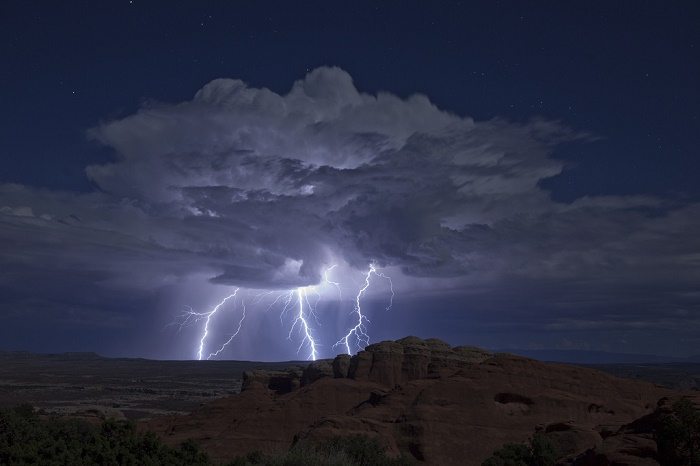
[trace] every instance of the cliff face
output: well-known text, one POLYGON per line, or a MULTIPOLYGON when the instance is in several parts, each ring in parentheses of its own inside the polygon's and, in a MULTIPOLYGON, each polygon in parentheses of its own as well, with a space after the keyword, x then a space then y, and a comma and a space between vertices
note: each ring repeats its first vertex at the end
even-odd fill
POLYGON ((346 355, 275 373, 254 371, 245 374, 242 394, 210 403, 188 416, 155 418, 144 426, 154 430, 168 442, 177 443, 187 438, 195 438, 215 459, 226 460, 253 450, 287 450, 296 439, 322 439, 338 435, 360 434, 377 437, 393 452, 407 451, 418 460, 431 464, 478 465, 503 443, 526 441, 537 429, 547 434, 571 460, 590 449, 603 447, 603 433, 619 431, 623 426, 655 410, 658 400, 671 392, 647 383, 617 378, 591 369, 546 363, 506 354, 493 354, 474 347, 452 347, 438 340, 408 337, 401 340, 376 343, 351 358, 346 355))

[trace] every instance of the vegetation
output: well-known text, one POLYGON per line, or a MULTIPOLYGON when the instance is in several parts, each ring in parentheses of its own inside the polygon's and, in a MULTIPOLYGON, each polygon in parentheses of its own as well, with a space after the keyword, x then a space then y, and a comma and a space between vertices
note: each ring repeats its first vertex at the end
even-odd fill
POLYGON ((689 399, 682 399, 673 404, 671 413, 662 419, 657 430, 657 441, 659 460, 661 464, 668 466, 700 466, 700 413, 689 399))
POLYGON ((43 421, 31 407, 26 405, 10 410, 0 410, 0 465, 69 465, 73 466, 88 465, 175 465, 211 465, 206 455, 199 451, 193 442, 185 442, 178 450, 166 446, 152 433, 138 433, 133 423, 124 421, 106 420, 98 427, 76 420, 52 418, 43 421))
MULTIPOLYGON (((684 398, 672 404, 671 411, 655 419, 649 427, 649 432, 655 432, 658 451, 658 462, 665 466, 700 466, 700 413, 691 400, 684 398)), ((482 463, 483 466, 550 466, 556 464, 556 450, 543 434, 538 434, 533 437, 529 444, 521 444, 509 443, 494 452, 492 456, 482 463)))
MULTIPOLYGON (((21 465, 72 466, 91 465, 120 466, 124 465, 213 466, 213 462, 192 441, 184 442, 178 449, 165 446, 152 432, 138 432, 132 422, 111 420, 106 420, 96 427, 83 421, 52 417, 43 419, 30 406, 24 405, 10 410, 0 410, 0 465, 21 465)), ((236 459, 227 466, 400 466, 412 464, 407 458, 389 458, 380 444, 375 440, 360 436, 335 438, 320 444, 301 442, 292 447, 288 452, 275 455, 267 455, 257 452, 236 459)))
POLYGON ((256 452, 237 459, 228 466, 255 466, 259 465, 270 466, 402 466, 414 464, 413 460, 405 457, 393 458, 387 456, 384 449, 377 440, 362 436, 351 436, 347 437, 337 437, 319 444, 313 444, 305 442, 298 443, 285 453, 276 455, 266 455, 256 452))
POLYGON ((523 444, 509 443, 494 452, 492 456, 483 462, 481 466, 553 466, 556 462, 556 453, 553 445, 543 434, 537 434, 530 440, 529 444, 523 444))
MULTIPOLYGON (((191 440, 175 448, 164 445, 153 432, 137 432, 134 423, 125 421, 105 420, 99 427, 79 420, 40 416, 31 406, 23 405, 12 409, 0 411, 0 465, 96 465, 114 466, 129 465, 173 465, 214 466, 211 460, 191 440)), ((362 436, 337 437, 322 443, 297 442, 288 452, 277 454, 254 452, 234 460, 226 466, 400 466, 414 464, 413 460, 405 457, 391 458, 377 440, 362 436)), ((655 425, 659 463, 668 466, 700 466, 700 412, 689 399, 683 399, 673 404, 671 412, 661 418, 655 425)), ((483 466, 553 466, 556 461, 555 447, 543 434, 536 434, 528 444, 508 443, 483 462, 483 466)))

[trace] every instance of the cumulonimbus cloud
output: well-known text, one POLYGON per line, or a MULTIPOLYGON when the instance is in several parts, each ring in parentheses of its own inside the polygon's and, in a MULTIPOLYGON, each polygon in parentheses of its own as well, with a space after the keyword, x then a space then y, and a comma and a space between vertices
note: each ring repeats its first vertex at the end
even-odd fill
POLYGON ((89 136, 114 150, 114 162, 86 167, 87 175, 99 189, 89 194, 50 191, 6 184, 0 188, 2 241, 26 252, 23 256, 3 251, 2 261, 27 268, 48 261, 56 267, 98 269, 112 277, 127 276, 145 286, 157 286, 158 277, 206 271, 214 282, 257 288, 286 288, 319 282, 324 265, 338 259, 360 269, 372 262, 401 269, 406 276, 447 278, 462 287, 459 277, 509 275, 560 279, 594 273, 604 278, 633 280, 646 263, 674 267, 689 265, 698 240, 685 236, 698 231, 698 223, 687 219, 698 207, 690 205, 665 209, 663 200, 640 197, 586 198, 569 205, 554 202, 538 183, 563 171, 563 162, 550 156, 558 144, 591 138, 554 121, 535 119, 521 124, 499 119, 480 122, 439 109, 423 94, 402 98, 388 93, 368 94, 357 91, 349 74, 339 68, 316 68, 282 95, 263 88, 251 88, 240 80, 218 79, 207 84, 189 101, 174 104, 148 103, 133 115, 91 128, 89 136), (665 244, 667 235, 684 235, 683 243, 665 244))

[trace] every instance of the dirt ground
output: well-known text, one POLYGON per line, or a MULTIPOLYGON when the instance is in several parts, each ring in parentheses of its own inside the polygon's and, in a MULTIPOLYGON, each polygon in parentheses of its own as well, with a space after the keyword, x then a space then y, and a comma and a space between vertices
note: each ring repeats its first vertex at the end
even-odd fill
POLYGON ((100 417, 104 416, 137 420, 164 414, 187 413, 204 402, 240 392, 242 371, 258 368, 274 369, 286 367, 294 362, 267 363, 238 361, 161 361, 141 359, 119 359, 105 358, 89 353, 46 355, 16 352, 0 353, 0 408, 28 403, 45 412, 86 417, 100 417))

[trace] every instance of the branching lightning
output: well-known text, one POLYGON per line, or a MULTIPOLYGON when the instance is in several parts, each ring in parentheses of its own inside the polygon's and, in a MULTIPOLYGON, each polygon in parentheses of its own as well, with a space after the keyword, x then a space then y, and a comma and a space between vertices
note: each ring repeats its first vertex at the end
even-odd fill
POLYGON ((375 270, 375 274, 380 277, 385 279, 388 281, 391 295, 390 298, 389 303, 385 310, 388 311, 393 307, 393 303, 395 296, 395 294, 393 286, 393 282, 391 278, 383 273, 384 272, 378 272, 375 270))
POLYGON ((369 320, 362 311, 361 304, 361 299, 370 285, 370 279, 373 274, 384 279, 388 280, 391 292, 391 298, 386 310, 390 310, 393 305, 394 293, 392 280, 382 272, 377 272, 376 268, 374 264, 370 264, 369 268, 365 276, 364 284, 359 290, 355 299, 355 305, 353 311, 357 316, 357 322, 355 326, 350 329, 346 335, 335 343, 333 347, 341 345, 345 346, 347 354, 352 354, 350 344, 350 339, 354 336, 357 348, 360 350, 369 344, 369 337, 365 323, 369 323, 369 320))
POLYGON ((292 308, 292 303, 294 298, 295 290, 291 290, 285 293, 280 294, 270 306, 268 310, 281 298, 284 297, 284 305, 280 314, 280 324, 284 326, 284 318, 291 306, 292 308))
POLYGON ((310 352, 308 359, 315 361, 317 358, 316 343, 308 324, 307 319, 307 313, 304 312, 304 302, 307 302, 310 314, 315 314, 308 302, 307 293, 305 288, 301 287, 297 289, 298 313, 290 329, 288 337, 291 341, 291 336, 294 329, 299 324, 303 337, 303 338, 297 350, 297 355, 305 343, 309 345, 310 352))
POLYGON ((334 264, 326 269, 324 272, 324 281, 329 284, 334 286, 338 291, 339 302, 340 301, 342 301, 342 290, 339 282, 337 282, 333 281, 328 278, 328 273, 332 270, 337 267, 337 264, 334 264))
MULTIPOLYGON (((202 336, 200 340, 199 348, 197 354, 198 360, 202 360, 205 342, 207 338, 209 331, 209 324, 211 319, 228 300, 235 297, 240 289, 237 288, 234 293, 230 295, 225 298, 210 311, 207 313, 201 314, 199 315, 206 319, 202 336)), ((195 320, 201 320, 200 318, 195 320)))
MULTIPOLYGON (((249 305, 257 305, 262 300, 268 298, 272 300, 265 310, 269 311, 279 304, 281 308, 279 319, 283 326, 288 316, 291 312, 293 317, 287 337, 291 341, 296 330, 301 339, 297 348, 298 355, 304 347, 308 349, 307 359, 316 360, 319 355, 319 344, 313 325, 321 326, 321 320, 316 310, 322 297, 316 286, 308 286, 284 291, 265 291, 254 295, 252 300, 248 300, 249 305), (310 294, 316 296, 310 298, 310 294)), ((214 352, 207 352, 207 344, 210 334, 210 329, 214 324, 214 317, 230 299, 233 303, 241 288, 236 288, 234 292, 224 298, 208 312, 196 312, 190 308, 172 325, 179 325, 179 329, 204 321, 196 352, 197 360, 217 358, 240 333, 246 318, 246 296, 240 297, 242 311, 235 330, 214 352)), ((371 341, 366 327, 370 322, 362 308, 362 300, 370 286, 373 276, 387 280, 391 294, 386 310, 391 310, 395 295, 392 279, 383 272, 377 269, 375 264, 370 264, 363 281, 355 296, 352 314, 357 318, 356 323, 345 336, 336 342, 333 347, 342 345, 350 355, 354 346, 360 351, 371 341)), ((329 273, 336 268, 337 263, 323 270, 323 280, 319 286, 327 285, 336 288, 339 301, 342 305, 342 287, 340 282, 329 279, 329 273)))
POLYGON ((213 353, 211 353, 207 356, 207 360, 211 359, 210 358, 218 356, 226 347, 239 333, 242 327, 243 322, 246 317, 246 308, 245 301, 243 300, 241 301, 242 309, 242 315, 239 321, 238 326, 236 330, 230 337, 218 350, 213 353))

